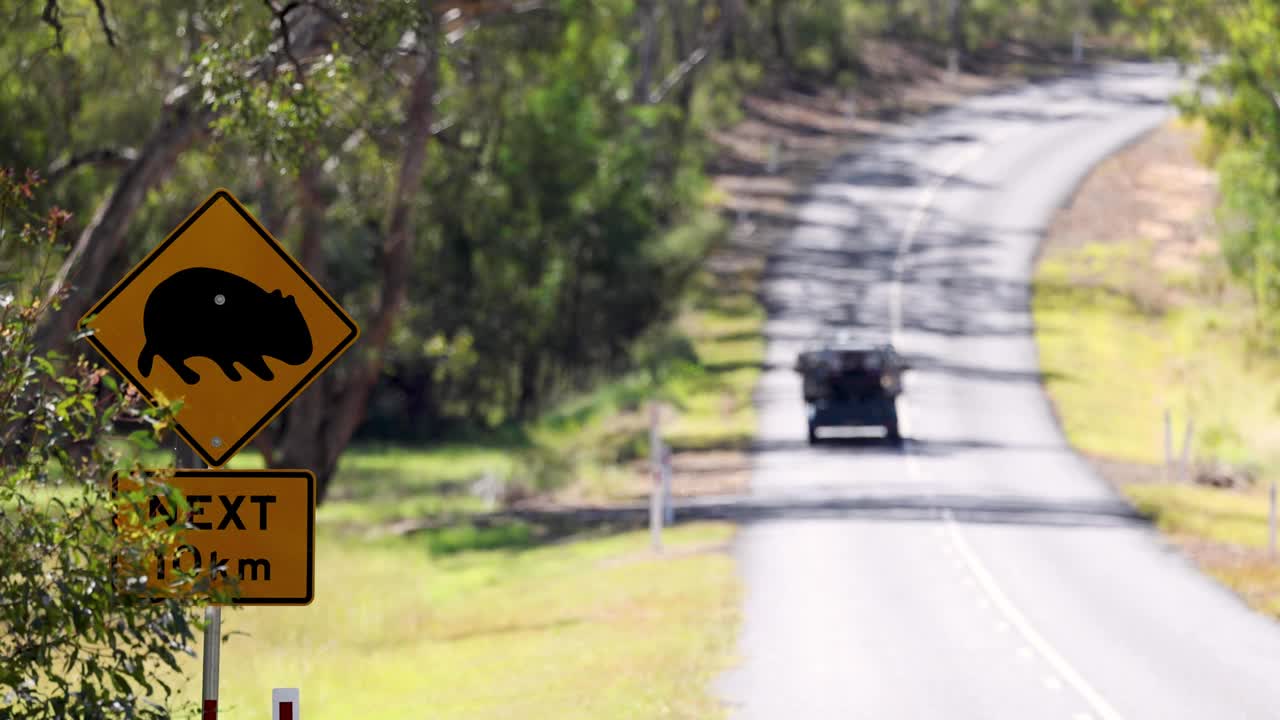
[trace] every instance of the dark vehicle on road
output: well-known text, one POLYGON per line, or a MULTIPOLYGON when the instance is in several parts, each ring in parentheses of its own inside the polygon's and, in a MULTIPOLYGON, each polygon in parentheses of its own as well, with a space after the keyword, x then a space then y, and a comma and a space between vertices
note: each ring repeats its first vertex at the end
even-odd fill
POLYGON ((901 441, 896 401, 902 390, 902 373, 910 367, 891 345, 865 346, 838 344, 829 344, 818 348, 804 351, 797 357, 796 370, 803 375, 803 391, 808 417, 808 438, 810 445, 819 441, 818 430, 823 427, 884 427, 887 441, 898 445, 901 441))

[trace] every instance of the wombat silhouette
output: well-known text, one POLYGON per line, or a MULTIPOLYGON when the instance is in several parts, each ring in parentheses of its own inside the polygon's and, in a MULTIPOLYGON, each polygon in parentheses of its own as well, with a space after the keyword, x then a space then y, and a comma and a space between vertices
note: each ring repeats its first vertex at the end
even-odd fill
POLYGON ((143 320, 145 343, 138 360, 138 368, 144 378, 150 376, 156 356, 166 361, 188 385, 199 383, 200 375, 186 365, 186 361, 194 356, 212 359, 231 381, 240 381, 242 376, 235 366, 237 362, 263 380, 274 380, 274 374, 264 361, 268 356, 292 365, 302 364, 310 358, 313 350, 309 329, 293 297, 284 297, 279 289, 269 293, 249 280, 229 272, 205 267, 197 267, 179 271, 157 285, 146 301, 143 320))

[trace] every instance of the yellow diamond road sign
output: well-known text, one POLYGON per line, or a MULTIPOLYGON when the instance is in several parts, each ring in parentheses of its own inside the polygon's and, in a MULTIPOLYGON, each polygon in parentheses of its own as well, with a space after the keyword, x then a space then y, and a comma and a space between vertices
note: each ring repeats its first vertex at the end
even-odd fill
MULTIPOLYGON (((138 506, 124 502, 116 508, 116 528, 124 533, 153 521, 183 526, 173 547, 150 560, 148 567, 133 569, 147 578, 146 588, 162 596, 179 571, 196 573, 196 580, 206 580, 213 589, 221 586, 234 591, 231 604, 309 604, 313 600, 315 475, 303 470, 178 470, 165 481, 185 495, 187 512, 177 513, 162 494, 155 494, 138 506)), ((137 491, 141 484, 130 474, 117 474, 113 479, 113 493, 137 491)))
POLYGON ((259 432, 359 337, 358 326, 228 190, 219 189, 152 251, 83 317, 81 327, 92 331, 88 339, 107 361, 153 403, 160 397, 184 401, 176 419, 178 432, 210 466, 221 467, 259 432))

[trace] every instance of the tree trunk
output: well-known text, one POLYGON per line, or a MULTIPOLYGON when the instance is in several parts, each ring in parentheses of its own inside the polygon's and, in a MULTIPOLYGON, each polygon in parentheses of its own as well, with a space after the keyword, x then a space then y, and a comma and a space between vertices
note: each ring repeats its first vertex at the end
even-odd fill
POLYGON ((540 377, 541 357, 537 347, 527 349, 520 367, 519 380, 520 384, 518 392, 516 411, 517 418, 523 421, 531 419, 537 407, 541 388, 539 384, 540 377))
POLYGON ((131 219, 144 200, 147 192, 169 175, 183 152, 202 137, 214 115, 193 93, 186 93, 167 108, 164 119, 141 146, 136 157, 118 179, 109 196, 101 203, 57 273, 48 295, 52 297, 65 289, 69 291, 60 311, 46 314, 39 336, 41 347, 63 350, 70 341, 80 318, 119 278, 103 271, 117 264, 117 258, 124 252, 131 219))
POLYGON ((956 54, 958 60, 963 59, 967 51, 964 29, 964 0, 949 0, 949 7, 948 20, 950 47, 956 54))
POLYGON ((657 17, 656 19, 657 8, 655 0, 638 0, 635 13, 641 29, 641 43, 638 53, 639 68, 633 94, 634 102, 641 104, 647 103, 652 86, 654 71, 657 62, 658 46, 657 17))
POLYGON ((784 72, 787 77, 791 75, 793 64, 787 39, 782 10, 782 0, 771 0, 770 7, 770 29, 774 42, 777 54, 782 63, 784 72))
MULTIPOLYGON (((296 185, 296 201, 300 216, 301 232, 299 247, 299 259, 301 264, 320 286, 324 286, 326 273, 322 243, 325 216, 328 206, 320 192, 321 170, 313 162, 300 167, 296 185)), ((277 447, 288 446, 291 437, 301 435, 316 439, 325 417, 324 395, 325 377, 321 377, 301 395, 275 421, 256 437, 253 444, 262 454, 268 466, 274 466, 277 447)), ((266 227, 278 238, 282 237, 286 229, 282 212, 280 228, 266 227)))
POLYGON ((315 422, 318 426, 305 433, 291 417, 290 430, 281 448, 280 461, 284 466, 309 467, 317 474, 317 502, 322 502, 326 495, 340 456, 365 416, 370 395, 381 374, 385 352, 397 319, 406 299, 415 230, 412 212, 415 197, 420 189, 434 114, 434 97, 437 87, 438 63, 438 24, 429 0, 422 0, 422 9, 428 20, 417 30, 419 54, 414 57, 413 79, 408 91, 402 135, 404 142, 399 171, 388 214, 387 227, 381 255, 381 295, 376 313, 354 349, 359 358, 344 382, 333 381, 336 390, 331 397, 313 386, 299 401, 310 395, 310 401, 300 406, 295 402, 294 416, 308 415, 304 423, 315 422))
POLYGON ((722 49, 725 58, 731 61, 737 59, 740 29, 739 0, 721 0, 719 7, 721 19, 726 28, 722 43, 722 49))
MULTIPOLYGON (((196 90, 180 86, 169 95, 162 122, 139 148, 137 155, 122 174, 109 195, 99 206, 56 275, 49 293, 49 298, 65 290, 69 291, 61 310, 47 315, 38 337, 43 348, 65 349, 82 315, 120 278, 104 270, 122 262, 131 221, 150 189, 156 186, 172 171, 183 152, 204 137, 217 112, 205 104, 196 90)), ((295 57, 304 60, 330 48, 329 23, 322 13, 303 7, 290 19, 290 41, 295 57)), ((260 77, 274 70, 274 59, 261 57, 252 72, 260 77)))

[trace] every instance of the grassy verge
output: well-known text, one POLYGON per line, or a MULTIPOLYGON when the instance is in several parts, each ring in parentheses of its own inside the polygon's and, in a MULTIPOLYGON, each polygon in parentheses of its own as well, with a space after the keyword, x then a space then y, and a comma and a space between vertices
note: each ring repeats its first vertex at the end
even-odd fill
MULTIPOLYGON (((428 539, 417 537, 355 542, 322 532, 318 542, 316 602, 305 608, 242 608, 224 612, 224 633, 236 633, 223 648, 222 703, 227 718, 268 718, 271 687, 301 687, 309 718, 557 718, 602 718, 719 717, 722 713, 705 690, 709 681, 727 663, 735 633, 739 591, 730 556, 721 551, 733 532, 727 524, 684 524, 665 533, 666 554, 652 555, 644 532, 525 549, 433 553, 428 539)), ((199 663, 190 661, 184 693, 193 697, 199 692, 199 663)))
POLYGON ((1149 254, 1140 243, 1129 246, 1089 246, 1081 250, 1048 258, 1039 267, 1034 307, 1043 371, 1065 430, 1077 447, 1089 453, 1140 463, 1163 462, 1163 411, 1170 408, 1179 437, 1187 417, 1194 421, 1194 449, 1197 455, 1238 464, 1253 464, 1270 471, 1280 467, 1280 424, 1276 417, 1276 395, 1267 391, 1280 375, 1280 362, 1253 354, 1248 346, 1250 314, 1240 307, 1227 304, 1179 278, 1157 277, 1142 264, 1149 254), (1177 286, 1187 287, 1178 306, 1156 309, 1139 297, 1141 285, 1177 286))
POLYGON ((1216 258, 1192 270, 1165 273, 1153 267, 1154 248, 1148 242, 1092 243, 1069 250, 1050 248, 1037 271, 1033 308, 1044 380, 1067 436, 1076 448, 1093 458, 1122 491, 1210 574, 1241 594, 1253 607, 1280 616, 1280 567, 1266 558, 1267 526, 1266 484, 1280 472, 1280 421, 1277 417, 1276 381, 1280 378, 1280 359, 1259 353, 1250 344, 1253 320, 1246 296, 1235 290, 1216 258), (1175 445, 1180 452, 1185 419, 1193 419, 1192 458, 1250 468, 1263 481, 1250 488, 1222 489, 1173 480, 1163 481, 1158 466, 1163 463, 1163 412, 1172 411, 1175 445))

